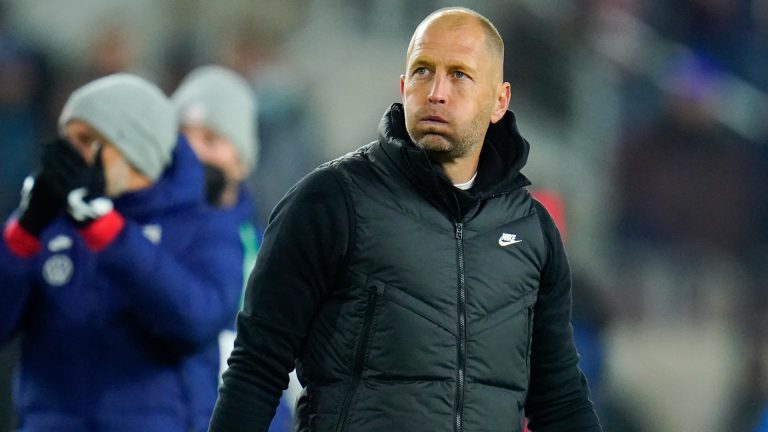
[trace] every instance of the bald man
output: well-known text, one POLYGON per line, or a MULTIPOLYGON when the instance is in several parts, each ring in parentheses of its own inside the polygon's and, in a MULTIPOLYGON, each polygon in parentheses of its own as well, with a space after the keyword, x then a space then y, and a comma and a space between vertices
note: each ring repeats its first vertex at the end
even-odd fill
POLYGON ((532 432, 600 431, 600 425, 589 398, 588 385, 578 368, 570 321, 571 290, 570 273, 560 236, 550 215, 525 189, 531 183, 521 174, 530 146, 518 133, 513 114, 508 109, 510 85, 502 80, 503 43, 495 27, 485 17, 465 8, 448 8, 432 13, 417 27, 407 51, 405 74, 400 77, 401 104, 392 104, 379 125, 379 139, 346 156, 324 164, 298 183, 275 208, 246 291, 245 307, 238 317, 238 334, 211 423, 210 431, 265 431, 295 363, 304 391, 297 402, 295 430, 304 432, 521 431, 527 415, 532 432))

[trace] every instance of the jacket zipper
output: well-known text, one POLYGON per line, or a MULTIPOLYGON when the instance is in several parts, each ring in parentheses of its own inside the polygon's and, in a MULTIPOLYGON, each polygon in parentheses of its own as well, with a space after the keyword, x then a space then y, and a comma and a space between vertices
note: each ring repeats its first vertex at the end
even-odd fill
POLYGON ((464 394, 466 359, 466 295, 463 244, 463 224, 457 221, 456 226, 455 235, 457 243, 458 279, 458 299, 457 310, 458 314, 457 327, 457 382, 455 400, 455 432, 461 432, 463 429, 463 416, 464 394))
POLYGON ((353 378, 349 390, 344 399, 338 425, 335 431, 340 432, 344 431, 351 402, 362 377, 369 336, 378 299, 383 292, 383 286, 376 286, 374 290, 369 291, 363 327, 360 341, 358 344, 355 356, 353 368, 353 378))

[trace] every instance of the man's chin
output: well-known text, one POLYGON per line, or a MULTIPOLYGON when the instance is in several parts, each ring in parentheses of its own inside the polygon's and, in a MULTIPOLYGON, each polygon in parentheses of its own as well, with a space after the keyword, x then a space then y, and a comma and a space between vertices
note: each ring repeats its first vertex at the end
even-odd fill
POLYGON ((426 151, 431 152, 450 152, 453 146, 451 142, 447 140, 444 136, 437 134, 426 134, 416 141, 415 144, 426 151))
POLYGON ((433 140, 425 140, 423 139, 415 144, 424 151, 433 162, 442 163, 453 159, 453 148, 451 144, 443 140, 436 142, 433 140))
POLYGON ((464 157, 468 153, 467 149, 460 145, 448 140, 443 136, 434 134, 430 134, 422 137, 414 143, 420 148, 429 156, 431 160, 438 162, 446 162, 455 160, 464 157))

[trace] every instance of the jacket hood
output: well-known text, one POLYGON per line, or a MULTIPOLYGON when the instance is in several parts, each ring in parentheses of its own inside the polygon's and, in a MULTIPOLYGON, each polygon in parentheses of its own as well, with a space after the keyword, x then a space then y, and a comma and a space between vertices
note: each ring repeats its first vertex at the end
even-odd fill
MULTIPOLYGON (((472 200, 483 199, 494 195, 511 191, 531 183, 520 172, 527 161, 530 145, 519 133, 514 113, 507 111, 500 121, 489 126, 481 152, 477 178, 475 185, 468 193, 472 200)), ((437 204, 455 209, 455 199, 447 195, 447 190, 454 190, 439 164, 431 161, 426 152, 415 145, 408 134, 405 126, 404 111, 402 104, 397 103, 392 105, 384 115, 379 125, 379 145, 382 152, 398 166, 405 176, 431 200, 437 204)))
POLYGON ((184 136, 179 134, 172 155, 172 163, 163 172, 158 181, 149 188, 122 195, 114 200, 116 209, 127 216, 139 217, 179 207, 201 205, 204 200, 204 183, 202 166, 193 152, 184 136))

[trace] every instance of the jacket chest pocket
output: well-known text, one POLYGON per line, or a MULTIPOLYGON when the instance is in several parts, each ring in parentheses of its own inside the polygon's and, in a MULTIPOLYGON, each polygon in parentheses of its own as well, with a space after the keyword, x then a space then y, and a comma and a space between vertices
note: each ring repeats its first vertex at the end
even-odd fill
MULTIPOLYGON (((530 382, 531 372, 531 358, 533 335, 534 305, 526 306, 527 330, 527 337, 526 360, 526 390, 525 394, 527 397, 527 390, 529 386, 530 382)), ((525 396, 523 399, 525 400, 525 396)))
POLYGON ((370 343, 375 329, 375 325, 378 306, 383 299, 385 291, 385 284, 375 281, 368 284, 367 289, 367 298, 364 317, 355 350, 353 361, 353 377, 359 380, 363 373, 368 355, 370 351, 370 343))

